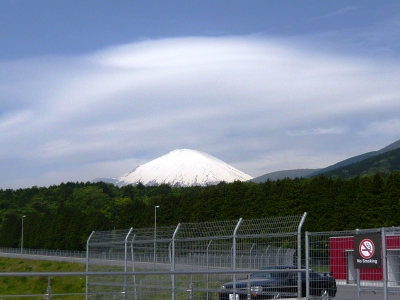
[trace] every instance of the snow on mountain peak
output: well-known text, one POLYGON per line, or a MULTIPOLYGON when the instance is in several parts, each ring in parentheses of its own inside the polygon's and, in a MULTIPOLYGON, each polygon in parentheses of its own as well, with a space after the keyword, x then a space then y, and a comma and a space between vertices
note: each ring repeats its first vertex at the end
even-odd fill
POLYGON ((166 184, 184 186, 200 185, 201 186, 216 184, 222 181, 228 182, 232 182, 236 180, 245 181, 252 179, 251 176, 240 171, 226 163, 206 153, 194 150, 186 149, 178 149, 144 164, 139 166, 132 171, 122 176, 117 179, 117 185, 121 186, 131 184, 137 184, 140 182, 145 185, 153 185, 166 184))

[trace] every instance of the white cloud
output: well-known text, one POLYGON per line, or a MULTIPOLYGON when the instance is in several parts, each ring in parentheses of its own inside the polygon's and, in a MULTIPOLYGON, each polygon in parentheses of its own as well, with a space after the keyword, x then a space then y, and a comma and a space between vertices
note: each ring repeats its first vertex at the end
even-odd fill
POLYGON ((372 122, 367 124, 364 129, 360 131, 360 135, 364 137, 377 136, 381 135, 385 135, 400 136, 400 118, 395 118, 397 119, 383 119, 382 121, 378 121, 372 122))
POLYGON ((313 135, 317 135, 326 134, 330 135, 335 134, 333 135, 343 134, 346 132, 346 128, 334 127, 332 128, 321 128, 307 129, 299 130, 289 131, 286 133, 290 136, 296 136, 313 135))
POLYGON ((390 62, 316 51, 298 43, 264 37, 238 37, 196 38, 192 37, 144 41, 110 48, 80 57, 62 57, 40 58, 23 61, 0 63, 0 78, 5 78, 10 70, 15 74, 24 73, 23 79, 14 75, 0 86, 0 97, 9 99, 0 105, 0 143, 5 146, 0 149, 0 155, 3 166, 2 187, 15 187, 24 182, 35 182, 39 185, 57 184, 62 181, 91 180, 97 177, 118 176, 135 168, 127 162, 148 161, 177 148, 191 148, 207 152, 254 176, 281 169, 323 167, 361 151, 376 150, 398 139, 397 120, 400 110, 396 102, 400 95, 398 84, 400 80, 399 62, 394 59, 390 62), (366 131, 380 135, 373 142, 365 140, 366 131), (114 172, 122 166, 127 167, 121 174, 114 172), (14 96, 19 105, 12 106, 14 96), (31 168, 28 174, 23 168, 31 168), (10 161, 20 162, 12 165, 10 161))

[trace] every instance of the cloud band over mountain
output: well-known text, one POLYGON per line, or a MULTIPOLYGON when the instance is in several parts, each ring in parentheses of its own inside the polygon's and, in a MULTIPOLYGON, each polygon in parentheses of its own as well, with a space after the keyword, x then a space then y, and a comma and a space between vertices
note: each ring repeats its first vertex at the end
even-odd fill
POLYGON ((58 184, 62 181, 86 181, 98 177, 116 176, 127 172, 134 165, 139 165, 176 148, 191 148, 206 152, 253 176, 277 170, 301 168, 320 168, 356 154, 379 148, 398 138, 400 131, 399 87, 400 75, 399 62, 394 59, 365 57, 331 51, 322 51, 307 39, 274 38, 260 35, 249 36, 168 38, 143 41, 112 47, 84 55, 41 57, 0 62, 0 96, 2 100, 0 108, 0 158, 2 167, 1 188, 11 188, 38 185, 58 184))

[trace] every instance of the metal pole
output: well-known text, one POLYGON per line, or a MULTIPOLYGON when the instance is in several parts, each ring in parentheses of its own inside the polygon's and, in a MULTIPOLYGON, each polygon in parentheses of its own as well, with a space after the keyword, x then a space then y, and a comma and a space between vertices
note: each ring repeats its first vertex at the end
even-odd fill
POLYGON ((305 234, 305 245, 306 265, 305 263, 306 271, 306 299, 309 299, 310 295, 309 274, 310 264, 309 245, 309 232, 306 231, 305 234))
MULTIPOLYGON (((240 218, 234 230, 232 238, 232 244, 233 242, 232 249, 232 269, 235 270, 236 270, 236 244, 237 232, 242 222, 242 218, 240 218)), ((233 299, 236 299, 236 273, 232 274, 233 278, 232 283, 233 281, 233 299)))
MULTIPOLYGON (((136 237, 136 234, 134 234, 130 244, 131 250, 132 268, 132 272, 135 272, 135 260, 133 246, 134 241, 136 237)), ((134 294, 134 299, 137 300, 137 290, 136 279, 136 275, 133 275, 134 294)))
MULTIPOLYGON (((87 240, 86 247, 86 272, 89 272, 89 242, 91 238, 95 232, 96 231, 92 231, 90 235, 87 240)), ((86 294, 85 299, 88 300, 89 286, 89 276, 86 276, 86 294)))
POLYGON ((45 295, 47 295, 46 299, 49 300, 51 300, 52 297, 51 292, 50 275, 48 278, 47 294, 45 295))
MULTIPOLYGON (((300 269, 301 269, 301 257, 302 259, 301 252, 301 248, 302 244, 301 243, 301 233, 302 227, 306 218, 307 214, 307 212, 306 211, 303 215, 298 227, 297 240, 298 251, 298 255, 297 268, 300 269)), ((298 272, 298 298, 301 298, 302 292, 302 285, 301 272, 298 272)))
MULTIPOLYGON (((176 237, 181 225, 181 223, 179 223, 176 228, 173 234, 172 239, 172 244, 171 246, 172 250, 171 259, 172 257, 171 264, 171 271, 174 272, 175 272, 175 243, 176 237)), ((171 289, 172 296, 171 294, 172 300, 175 300, 175 276, 173 273, 171 276, 171 280, 172 290, 171 289)))
MULTIPOLYGON (((124 260, 125 260, 124 265, 124 271, 126 274, 127 270, 127 263, 128 257, 127 248, 128 238, 130 235, 133 229, 132 227, 131 227, 125 238, 124 247, 125 251, 125 255, 124 260)), ((125 274, 124 279, 124 286, 123 290, 124 294, 124 299, 127 299, 127 278, 125 274)))
POLYGON ((155 206, 154 209, 154 267, 155 269, 156 257, 156 232, 157 216, 157 208, 161 207, 159 206, 155 206))
POLYGON ((383 282, 383 295, 385 300, 389 299, 388 298, 388 283, 387 264, 387 252, 386 237, 386 233, 385 228, 382 228, 381 231, 382 257, 382 262, 383 282))
MULTIPOLYGON (((357 267, 356 272, 357 289, 357 300, 358 300, 362 299, 360 297, 361 288, 360 277, 360 268, 357 267)), ((359 234, 359 229, 356 229, 355 231, 355 235, 358 234, 359 234)))
POLYGON ((27 215, 23 215, 22 218, 21 233, 21 255, 23 252, 23 241, 24 225, 24 219, 26 216, 27 215))
POLYGON ((357 283, 357 300, 360 300, 361 298, 360 291, 361 293, 360 277, 360 269, 358 268, 356 269, 357 283))
MULTIPOLYGON (((207 246, 206 253, 206 260, 207 270, 209 270, 209 249, 213 240, 210 240, 207 246)), ((209 297, 209 274, 207 274, 206 277, 206 281, 207 295, 207 299, 211 299, 209 297)))

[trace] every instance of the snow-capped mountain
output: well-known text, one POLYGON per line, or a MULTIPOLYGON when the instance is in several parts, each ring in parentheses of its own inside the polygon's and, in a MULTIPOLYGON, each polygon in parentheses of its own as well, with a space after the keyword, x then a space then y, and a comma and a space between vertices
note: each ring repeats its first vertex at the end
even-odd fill
POLYGON ((153 185, 166 184, 184 186, 203 185, 208 185, 217 184, 222 181, 228 182, 232 182, 236 180, 245 181, 252 179, 250 175, 244 173, 224 162, 206 153, 194 150, 186 149, 179 149, 139 166, 132 171, 118 178, 116 184, 120 186, 131 184, 137 184, 140 182, 145 185, 153 185))

